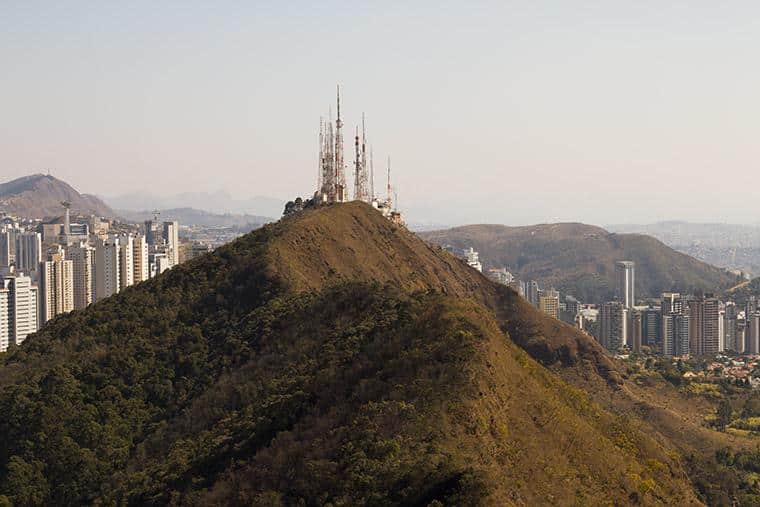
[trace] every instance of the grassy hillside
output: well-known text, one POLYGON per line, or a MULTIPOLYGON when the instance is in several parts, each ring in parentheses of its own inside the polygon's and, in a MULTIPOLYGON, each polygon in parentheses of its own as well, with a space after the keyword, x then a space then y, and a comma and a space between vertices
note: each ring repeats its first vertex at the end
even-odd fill
POLYGON ((621 260, 633 260, 636 264, 636 290, 639 295, 655 297, 665 290, 690 291, 696 289, 718 292, 735 284, 735 277, 718 268, 711 266, 672 249, 652 237, 636 234, 612 234, 598 227, 571 223, 511 227, 496 225, 474 225, 420 234, 424 239, 439 244, 450 244, 461 248, 471 246, 479 251, 486 264, 493 267, 506 267, 524 279, 533 279, 590 302, 598 302, 611 299, 614 293, 614 262, 621 260))
POLYGON ((448 254, 395 227, 366 205, 352 203, 312 210, 266 226, 230 244, 83 310, 57 319, 0 360, 0 492, 19 505, 132 504, 245 505, 403 505, 670 504, 687 505, 733 493, 695 488, 690 471, 728 441, 716 432, 700 427, 692 407, 666 386, 646 390, 628 381, 626 369, 606 357, 598 346, 582 333, 536 312, 509 289, 495 285, 448 254))

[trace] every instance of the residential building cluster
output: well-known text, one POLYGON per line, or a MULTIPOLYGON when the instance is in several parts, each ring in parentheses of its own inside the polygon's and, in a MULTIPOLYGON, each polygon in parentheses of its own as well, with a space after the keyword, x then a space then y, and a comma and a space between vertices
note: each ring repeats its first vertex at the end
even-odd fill
MULTIPOLYGON (((545 289, 540 288, 538 282, 533 280, 526 282, 521 281, 505 268, 490 268, 485 272, 486 276, 496 282, 511 287, 522 296, 526 298, 532 305, 555 318, 564 318, 567 311, 567 302, 561 302, 559 292, 553 288, 545 289)), ((470 247, 462 249, 449 245, 444 245, 444 249, 462 259, 469 266, 483 273, 483 266, 480 260, 479 252, 470 247)), ((569 299, 578 303, 573 297, 569 299)))
POLYGON ((5 216, 0 223, 0 352, 7 350, 10 344, 20 344, 27 337, 57 315, 84 308, 96 301, 110 296, 127 287, 158 275, 180 262, 179 223, 174 221, 147 220, 142 226, 112 223, 96 217, 87 218, 72 224, 67 203, 63 203, 65 212, 62 217, 43 222, 5 216))
MULTIPOLYGON (((658 298, 645 300, 645 304, 637 304, 635 288, 635 262, 627 260, 615 262, 615 283, 613 300, 597 304, 584 304, 570 294, 563 299, 555 288, 542 289, 536 280, 521 281, 505 268, 488 268, 485 273, 491 280, 511 287, 535 307, 547 314, 576 326, 591 335, 605 348, 612 353, 643 352, 644 347, 650 352, 670 357, 696 357, 711 356, 726 351, 742 354, 760 354, 760 301, 752 296, 743 308, 732 301, 722 301, 712 294, 701 292, 686 294, 671 292, 664 293, 658 298)), ((478 253, 472 247, 461 249, 446 244, 445 249, 458 256, 470 266, 484 272, 478 253)))
POLYGON ((760 308, 756 299, 752 297, 742 310, 734 301, 722 301, 713 294, 698 291, 692 294, 667 292, 643 305, 635 305, 634 278, 634 264, 629 261, 622 261, 616 264, 616 300, 604 303, 599 311, 598 341, 611 352, 619 352, 626 349, 638 353, 642 352, 642 347, 648 347, 650 351, 669 357, 697 357, 712 356, 725 351, 752 354, 760 354, 760 308))

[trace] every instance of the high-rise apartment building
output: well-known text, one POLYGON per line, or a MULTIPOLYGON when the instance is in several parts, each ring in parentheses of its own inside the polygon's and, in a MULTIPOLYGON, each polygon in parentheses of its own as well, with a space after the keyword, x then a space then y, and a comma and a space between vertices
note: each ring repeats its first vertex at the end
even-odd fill
POLYGON ((16 270, 29 274, 37 272, 42 258, 42 250, 41 235, 36 232, 24 232, 16 235, 16 247, 15 264, 16 270))
POLYGON ((553 289, 540 291, 539 300, 539 309, 543 312, 555 318, 559 318, 560 303, 559 298, 559 292, 553 289))
POLYGON ((661 295, 661 314, 666 315, 672 313, 676 313, 681 314, 684 310, 684 303, 682 298, 679 293, 666 292, 661 295))
POLYGON ((9 342, 18 345, 22 343, 28 335, 38 331, 38 288, 33 285, 30 277, 18 274, 3 278, 3 288, 8 291, 8 311, 9 333, 9 342))
POLYGON ((144 223, 144 234, 146 241, 149 246, 153 246, 158 243, 159 235, 157 234, 156 225, 153 220, 146 220, 144 223))
POLYGON ((737 340, 737 325, 738 311, 735 303, 731 301, 726 303, 723 316, 724 350, 729 350, 737 352, 740 352, 739 344, 737 340))
POLYGON ((163 223, 163 238, 167 246, 167 254, 171 266, 176 266, 179 262, 179 225, 177 221, 167 221, 163 223))
POLYGON ((121 236, 118 238, 119 242, 119 289, 122 290, 125 288, 134 284, 134 268, 133 245, 134 239, 131 234, 121 236))
POLYGON ((142 235, 139 235, 134 238, 133 247, 133 271, 134 283, 138 283, 147 280, 149 277, 149 245, 146 237, 142 235))
POLYGON ((641 310, 642 328, 642 344, 654 349, 660 346, 661 338, 661 316, 660 309, 656 308, 649 308, 641 310))
POLYGON ((525 297, 532 306, 539 307, 539 297, 540 291, 538 283, 534 280, 530 280, 530 281, 526 283, 525 292, 525 297))
POLYGON ((760 313, 756 312, 746 316, 745 338, 746 343, 744 352, 748 354, 760 354, 760 313))
POLYGON ((74 309, 81 309, 85 308, 93 302, 95 289, 95 249, 85 242, 81 242, 77 245, 66 248, 67 256, 72 262, 73 266, 73 283, 74 309))
POLYGON ((699 293, 694 300, 689 301, 688 306, 688 314, 690 318, 690 330, 689 337, 691 354, 697 356, 711 355, 719 352, 719 300, 711 295, 705 296, 699 293))
POLYGON ((615 288, 615 293, 616 299, 622 303, 625 308, 632 308, 635 303, 635 283, 634 262, 630 261, 620 261, 615 264, 615 277, 616 281, 615 288))
POLYGON ((661 324, 662 328, 661 335, 661 349, 660 351, 663 356, 671 357, 676 355, 676 348, 675 343, 676 339, 675 334, 675 326, 674 319, 677 314, 671 313, 661 315, 661 324))
POLYGON ((96 247, 95 275, 96 285, 95 297, 96 301, 110 296, 120 291, 120 244, 118 236, 109 236, 108 238, 98 240, 96 247))
POLYGON ((746 318, 737 318, 736 325, 736 342, 737 352, 742 353, 747 353, 746 332, 746 318))
POLYGON ((41 314, 40 323, 44 324, 57 315, 73 311, 74 307, 74 277, 73 262, 65 258, 65 251, 61 250, 56 253, 50 255, 48 259, 40 264, 41 314))
POLYGON ((689 330, 689 316, 678 313, 670 313, 661 315, 662 330, 661 334, 662 338, 662 347, 661 351, 663 355, 668 357, 677 356, 688 356, 690 353, 689 330))
POLYGON ((618 352, 627 342, 626 330, 627 310, 620 301, 606 302, 601 306, 599 314, 599 341, 603 347, 612 352, 618 352))
POLYGON ((150 276, 153 277, 159 275, 172 267, 168 254, 164 253, 157 253, 149 255, 151 269, 150 276))
POLYGON ((0 267, 8 267, 11 265, 13 258, 12 253, 13 235, 12 231, 8 230, 2 230, 0 233, 0 267))
POLYGON ((4 284, 0 283, 0 352, 4 352, 9 348, 10 333, 9 296, 9 291, 5 288, 4 284))
POLYGON ((751 315, 757 312, 759 308, 757 297, 755 295, 751 295, 747 300, 745 307, 745 315, 751 315))
POLYGON ((566 310, 569 314, 573 316, 577 315, 580 311, 582 306, 581 302, 576 298, 570 295, 565 295, 565 304, 566 310))
POLYGON ((630 325, 630 337, 629 341, 631 350, 636 353, 641 353, 643 337, 642 320, 642 316, 641 312, 632 310, 629 317, 630 325))

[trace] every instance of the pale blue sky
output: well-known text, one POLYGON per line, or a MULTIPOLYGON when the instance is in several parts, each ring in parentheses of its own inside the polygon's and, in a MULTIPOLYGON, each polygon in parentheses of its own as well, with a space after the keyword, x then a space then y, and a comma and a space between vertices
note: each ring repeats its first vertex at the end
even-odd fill
POLYGON ((49 169, 83 191, 108 195, 143 189, 158 193, 227 189, 237 197, 261 194, 287 198, 312 192, 316 177, 316 139, 319 117, 333 104, 335 83, 341 82, 348 135, 365 110, 378 166, 390 154, 400 190, 400 204, 414 219, 450 223, 476 222, 523 223, 558 220, 603 223, 677 219, 758 222, 760 171, 760 65, 760 2, 571 2, 372 2, 45 2, 0 0, 0 180, 49 169))

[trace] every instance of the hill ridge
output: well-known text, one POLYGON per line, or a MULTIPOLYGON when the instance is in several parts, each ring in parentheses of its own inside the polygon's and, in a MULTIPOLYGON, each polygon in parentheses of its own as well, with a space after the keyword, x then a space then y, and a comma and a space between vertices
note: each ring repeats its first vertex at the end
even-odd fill
POLYGON ((597 303, 612 299, 614 294, 614 262, 620 260, 633 260, 637 265, 636 276, 637 294, 647 297, 657 297, 660 293, 670 290, 687 292, 696 289, 718 292, 735 284, 735 276, 674 250, 655 238, 646 235, 610 233, 601 227, 572 223, 568 224, 544 224, 517 227, 501 226, 465 226, 447 230, 419 233, 424 240, 439 244, 451 244, 457 247, 472 247, 480 252, 482 262, 491 267, 506 267, 522 280, 536 280, 585 301, 597 303))
POLYGON ((49 175, 39 173, 22 177, 0 184, 0 210, 12 214, 27 218, 46 218, 61 215, 61 201, 67 201, 71 203, 71 209, 73 213, 88 215, 93 214, 99 216, 110 217, 114 216, 113 211, 102 201, 94 195, 80 193, 66 182, 49 175))
POLYGON ((271 224, 83 310, 57 318, 0 360, 0 489, 18 504, 59 503, 289 505, 301 502, 338 505, 381 504, 525 505, 547 502, 677 504, 700 504, 678 453, 693 450, 691 442, 675 441, 669 429, 686 425, 693 438, 713 445, 714 434, 668 412, 625 378, 626 372, 585 334, 537 312, 508 288, 495 285, 451 255, 392 224, 364 203, 349 203, 306 211, 271 224), (646 421, 636 414, 645 409, 652 416, 646 421))

